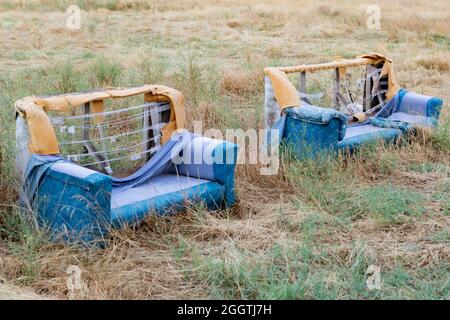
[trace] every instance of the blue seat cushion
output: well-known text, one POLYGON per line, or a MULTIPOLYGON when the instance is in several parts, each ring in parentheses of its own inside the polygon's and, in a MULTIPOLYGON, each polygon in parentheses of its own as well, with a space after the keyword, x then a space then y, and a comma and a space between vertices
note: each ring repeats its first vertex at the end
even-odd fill
POLYGON ((120 228, 125 224, 134 223, 138 222, 150 213, 161 215, 170 214, 182 209, 186 202, 196 202, 201 201, 209 208, 216 208, 220 207, 223 201, 225 189, 223 185, 209 180, 190 177, 173 174, 164 174, 152 178, 146 183, 133 188, 113 188, 111 194, 111 218, 113 227, 120 228))
POLYGON ((371 133, 379 132, 385 130, 385 128, 379 127, 374 126, 369 124, 364 124, 366 125, 362 125, 348 126, 343 140, 349 139, 356 136, 363 135, 371 133))
POLYGON ((403 132, 399 129, 391 128, 387 128, 377 127, 369 124, 362 125, 348 126, 343 140, 338 143, 337 146, 338 149, 347 149, 351 151, 357 147, 365 143, 369 143, 372 141, 382 140, 389 141, 393 141, 399 137, 403 132))
POLYGON ((424 115, 414 115, 406 113, 400 112, 395 112, 390 115, 387 119, 395 121, 400 121, 413 125, 434 126, 437 124, 437 120, 435 118, 423 116, 424 115))

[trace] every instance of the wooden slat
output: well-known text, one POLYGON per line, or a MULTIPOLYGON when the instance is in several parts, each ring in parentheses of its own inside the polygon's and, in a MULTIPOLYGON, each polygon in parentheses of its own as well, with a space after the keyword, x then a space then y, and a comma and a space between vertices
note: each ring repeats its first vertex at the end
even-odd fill
POLYGON ((301 93, 305 93, 306 95, 306 71, 305 73, 304 71, 300 73, 300 88, 299 88, 301 93))
MULTIPOLYGON (((110 169, 108 169, 108 167, 110 168, 109 162, 107 160, 107 156, 104 152, 100 154, 94 145, 90 140, 89 130, 90 124, 90 118, 85 118, 84 121, 83 135, 83 139, 87 141, 84 145, 84 146, 89 153, 94 153, 94 157, 96 161, 101 161, 100 165, 104 171, 105 172, 109 174, 110 169)), ((90 104, 91 103, 87 102, 84 105, 84 114, 90 114, 90 104)))
POLYGON ((338 110, 339 110, 340 103, 339 94, 340 84, 340 80, 339 69, 337 68, 335 68, 335 75, 334 94, 334 101, 335 109, 338 110))
POLYGON ((354 59, 318 64, 302 65, 286 67, 282 67, 276 68, 286 73, 305 72, 312 72, 321 70, 332 69, 343 67, 351 67, 371 64, 374 60, 363 58, 358 58, 354 59))
POLYGON ((342 105, 347 106, 351 103, 346 99, 345 98, 339 91, 336 95, 336 98, 342 105))
POLYGON ((370 80, 368 76, 372 71, 372 67, 373 66, 369 65, 366 67, 365 82, 365 98, 363 102, 363 111, 366 111, 370 109, 371 107, 371 90, 370 86, 371 82, 371 77, 370 80))
MULTIPOLYGON (((307 95, 306 94, 306 72, 304 71, 300 73, 300 82, 299 89, 300 93, 307 95)), ((301 96, 300 99, 305 102, 309 104, 312 104, 306 96, 301 96)))

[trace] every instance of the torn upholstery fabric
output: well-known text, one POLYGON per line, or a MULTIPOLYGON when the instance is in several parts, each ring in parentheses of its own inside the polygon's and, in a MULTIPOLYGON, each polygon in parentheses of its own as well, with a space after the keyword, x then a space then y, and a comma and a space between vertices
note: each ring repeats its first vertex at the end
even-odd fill
POLYGON ((350 59, 338 58, 333 61, 328 63, 282 67, 268 67, 264 69, 265 75, 271 80, 275 98, 280 108, 283 109, 300 105, 300 101, 297 90, 292 84, 287 76, 288 73, 311 72, 315 72, 321 70, 334 69, 338 69, 340 77, 344 76, 348 67, 351 67, 367 65, 375 65, 383 63, 383 66, 379 78, 380 78, 386 75, 388 78, 388 89, 386 96, 388 100, 394 97, 400 88, 396 80, 393 64, 392 60, 384 55, 376 53, 371 53, 359 56, 354 59, 350 59))
POLYGON ((95 118, 95 123, 99 123, 103 120, 104 105, 103 100, 114 98, 124 98, 140 94, 144 94, 144 100, 147 102, 162 101, 169 101, 171 108, 170 122, 166 126, 161 129, 162 133, 162 144, 169 140, 170 136, 175 130, 184 128, 185 124, 185 116, 184 97, 182 93, 172 88, 161 85, 144 85, 140 87, 126 88, 114 88, 88 93, 75 93, 43 97, 37 97, 33 96, 24 98, 15 102, 15 108, 17 113, 26 119, 30 130, 30 143, 29 148, 32 153, 47 155, 60 153, 59 146, 54 129, 46 113, 50 111, 64 112, 87 103, 91 103, 93 113, 97 114, 95 118))

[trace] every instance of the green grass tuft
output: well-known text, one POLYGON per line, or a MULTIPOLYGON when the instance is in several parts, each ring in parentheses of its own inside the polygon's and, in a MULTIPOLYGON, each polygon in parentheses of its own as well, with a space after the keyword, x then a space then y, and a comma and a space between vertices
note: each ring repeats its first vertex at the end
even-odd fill
POLYGON ((91 68, 92 76, 91 81, 92 85, 100 87, 117 86, 119 83, 123 74, 123 68, 121 64, 103 56, 100 56, 93 62, 91 68))
POLYGON ((423 205, 424 197, 423 195, 405 188, 397 187, 389 184, 370 186, 362 189, 356 200, 360 211, 372 216, 383 224, 396 224, 406 222, 407 218, 422 215, 425 211, 423 205))

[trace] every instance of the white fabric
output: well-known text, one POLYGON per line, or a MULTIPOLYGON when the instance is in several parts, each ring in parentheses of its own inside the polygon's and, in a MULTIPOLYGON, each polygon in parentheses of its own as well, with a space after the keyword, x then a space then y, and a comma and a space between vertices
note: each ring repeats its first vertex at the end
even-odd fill
POLYGON ((122 188, 113 188, 111 198, 111 209, 138 202, 155 197, 173 192, 179 192, 194 186, 210 182, 209 180, 193 178, 172 174, 165 174, 151 178, 148 182, 142 185, 129 189, 122 190, 122 188))
POLYGON ((399 107, 398 111, 406 113, 413 115, 419 115, 426 116, 426 110, 428 101, 430 97, 416 93, 408 92, 402 99, 400 107, 399 107))
POLYGON ((412 124, 426 124, 427 122, 427 117, 418 115, 413 115, 401 112, 395 112, 386 119, 406 122, 412 124))
POLYGON ((273 89, 271 80, 266 76, 265 79, 265 128, 269 129, 270 128, 280 119, 281 115, 280 107, 279 106, 276 101, 273 89))
POLYGON ((72 163, 66 162, 61 162, 53 165, 51 167, 52 170, 58 172, 83 179, 90 175, 98 172, 72 163))
POLYGON ((29 149, 30 136, 27 124, 25 119, 20 116, 18 116, 16 120, 16 170, 20 178, 20 179, 24 179, 25 174, 27 166, 30 160, 31 156, 29 149))
MULTIPOLYGON (((203 137, 196 137, 184 148, 182 160, 182 164, 178 165, 177 169, 179 174, 196 178, 200 177, 205 179, 214 180, 214 172, 213 168, 214 158, 212 157, 213 151, 218 145, 223 143, 225 141, 203 137)), ((216 159, 223 159, 223 155, 216 155, 216 159)))
POLYGON ((65 121, 70 120, 78 119, 91 118, 101 115, 105 116, 134 110, 146 107, 154 107, 148 111, 151 113, 155 112, 160 112, 171 109, 170 108, 170 104, 166 103, 162 104, 157 102, 150 102, 139 105, 133 106, 127 108, 108 111, 106 111, 99 113, 92 113, 80 115, 64 117, 65 121))
POLYGON ((363 125, 361 126, 351 126, 347 127, 345 137, 344 135, 344 140, 356 136, 369 133, 381 131, 386 130, 386 128, 377 127, 370 125, 363 125))

